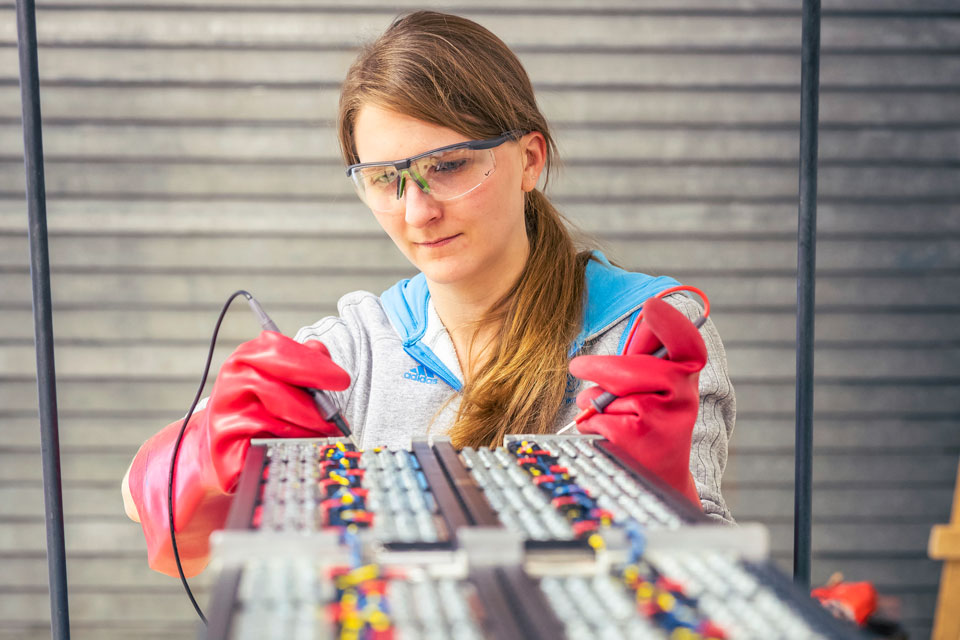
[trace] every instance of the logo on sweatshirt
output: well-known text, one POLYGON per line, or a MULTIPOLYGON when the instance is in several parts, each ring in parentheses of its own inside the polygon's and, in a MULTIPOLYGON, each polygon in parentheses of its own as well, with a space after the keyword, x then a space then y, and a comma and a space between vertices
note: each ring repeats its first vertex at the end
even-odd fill
POLYGON ((568 373, 566 381, 564 403, 565 406, 575 401, 577 395, 579 390, 581 381, 573 376, 574 375, 568 373))
POLYGON ((404 378, 427 384, 437 384, 438 380, 436 376, 422 365, 419 365, 404 373, 404 378))

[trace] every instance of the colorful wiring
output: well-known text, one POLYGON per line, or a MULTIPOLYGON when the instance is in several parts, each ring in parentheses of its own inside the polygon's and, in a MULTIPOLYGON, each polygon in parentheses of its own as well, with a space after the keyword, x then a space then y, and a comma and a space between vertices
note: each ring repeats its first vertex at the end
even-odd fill
POLYGON ((336 567, 330 570, 329 578, 334 582, 337 591, 335 599, 328 607, 328 613, 337 626, 339 640, 393 640, 394 635, 387 595, 389 580, 402 579, 403 575, 397 572, 383 569, 377 565, 368 564, 351 567, 336 567))
POLYGON ((559 465, 557 457, 532 442, 526 441, 514 441, 507 444, 507 450, 517 458, 516 463, 532 477, 532 481, 550 500, 552 506, 565 517, 570 524, 576 538, 586 540, 590 546, 599 549, 604 545, 600 531, 601 527, 608 527, 614 524, 613 515, 607 509, 602 509, 587 490, 574 482, 572 473, 565 467, 559 465))
POLYGON ((629 560, 620 575, 625 587, 635 594, 638 611, 653 624, 667 632, 671 640, 722 640, 727 637, 723 631, 697 610, 696 600, 686 595, 681 585, 665 577, 643 559, 646 541, 642 526, 632 519, 618 523, 609 511, 601 508, 588 490, 576 484, 570 471, 565 467, 558 465, 558 458, 532 441, 510 441, 505 448, 516 457, 517 464, 532 477, 532 482, 550 498, 552 506, 567 518, 577 539, 584 539, 595 549, 603 548, 602 528, 614 526, 625 528, 631 547, 629 560))
POLYGON ((320 482, 328 497, 320 504, 326 525, 340 527, 340 543, 348 549, 350 557, 350 567, 333 567, 328 575, 336 587, 336 598, 328 606, 329 617, 337 626, 339 640, 393 640, 394 635, 387 595, 389 580, 403 577, 401 572, 386 570, 375 564, 364 564, 360 538, 357 534, 359 527, 372 523, 372 514, 363 507, 368 490, 358 487, 363 477, 362 469, 356 468, 360 455, 350 444, 335 443, 321 449, 320 474, 326 478, 320 482))
POLYGON ((320 447, 318 486, 321 494, 320 509, 322 527, 345 527, 349 525, 368 527, 373 523, 373 513, 367 510, 365 503, 369 491, 361 486, 365 472, 359 465, 361 454, 353 445, 339 442, 320 447))
MULTIPOLYGON (((319 497, 320 527, 344 527, 350 525, 369 527, 373 521, 373 513, 367 510, 365 504, 368 490, 362 487, 365 471, 358 466, 362 453, 349 443, 335 442, 337 443, 318 446, 318 461, 316 475, 319 497)), ((263 495, 269 476, 270 467, 266 466, 263 471, 260 490, 260 503, 255 507, 252 518, 252 526, 257 529, 261 526, 263 518, 263 495)))
POLYGON ((625 565, 620 576, 626 588, 634 593, 638 611, 654 625, 666 631, 672 640, 725 640, 727 636, 724 631, 697 610, 697 600, 685 594, 682 585, 660 574, 657 569, 645 561, 641 561, 625 565))

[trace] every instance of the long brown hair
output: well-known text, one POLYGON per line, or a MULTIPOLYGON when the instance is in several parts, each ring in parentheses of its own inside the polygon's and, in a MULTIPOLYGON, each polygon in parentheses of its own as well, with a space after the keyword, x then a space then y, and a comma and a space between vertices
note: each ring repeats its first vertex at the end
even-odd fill
MULTIPOLYGON (((584 274, 590 251, 578 251, 563 218, 544 195, 536 188, 525 195, 525 223, 530 249, 529 258, 516 284, 477 322, 476 327, 495 327, 493 339, 484 353, 486 360, 465 379, 458 413, 450 434, 455 447, 498 445, 507 433, 550 433, 564 399, 567 377, 568 349, 580 330, 585 293, 584 274)), ((491 138, 512 130, 542 132, 547 144, 546 173, 550 172, 557 150, 546 121, 536 103, 532 85, 519 60, 501 40, 480 25, 457 16, 422 10, 398 18, 379 38, 361 51, 343 83, 339 106, 338 132, 343 158, 348 165, 359 162, 354 141, 354 123, 361 106, 371 104, 451 129, 473 139, 491 138)))

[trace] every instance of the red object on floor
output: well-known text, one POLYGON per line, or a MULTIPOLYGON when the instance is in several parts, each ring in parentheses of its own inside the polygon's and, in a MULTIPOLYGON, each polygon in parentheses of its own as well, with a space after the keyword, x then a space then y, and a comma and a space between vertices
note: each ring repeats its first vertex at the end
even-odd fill
POLYGON ((877 605, 877 592, 873 584, 869 582, 859 582, 853 583, 839 582, 835 584, 813 589, 810 594, 827 608, 853 621, 862 626, 876 609, 877 605))

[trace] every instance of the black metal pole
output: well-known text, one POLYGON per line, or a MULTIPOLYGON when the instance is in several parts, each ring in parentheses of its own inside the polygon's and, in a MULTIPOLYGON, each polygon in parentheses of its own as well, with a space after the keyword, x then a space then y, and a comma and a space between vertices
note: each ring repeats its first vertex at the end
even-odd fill
POLYGON ((70 638, 66 570, 66 559, 61 484, 60 455, 55 375, 51 293, 46 216, 35 8, 33 0, 18 0, 16 5, 25 160, 28 225, 39 399, 39 408, 49 584, 50 589, 52 638, 65 640, 70 638))
POLYGON ((795 499, 794 522, 794 581, 809 589, 811 576, 812 508, 813 404, 815 276, 819 86, 820 25, 821 9, 819 0, 803 0, 802 13, 800 157, 798 247, 796 391, 795 499))

